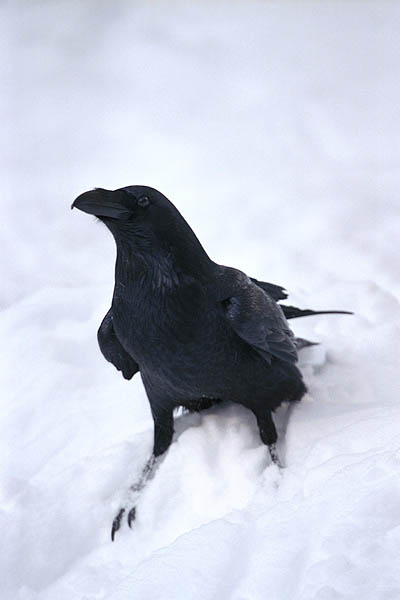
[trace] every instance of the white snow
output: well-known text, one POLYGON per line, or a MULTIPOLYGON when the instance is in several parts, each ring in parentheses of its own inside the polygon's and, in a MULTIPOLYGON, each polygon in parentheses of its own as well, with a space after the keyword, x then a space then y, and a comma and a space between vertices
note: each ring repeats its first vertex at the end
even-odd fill
POLYGON ((340 600, 397 600, 400 596, 400 415, 399 142, 400 84, 398 74, 400 7, 396 2, 204 2, 198 3, 60 2, 3 2, 0 7, 2 66, 1 206, 2 282, 0 293, 0 457, 0 590, 1 600, 340 600), (214 260, 243 269, 250 275, 287 286, 291 303, 305 307, 351 309, 356 315, 302 319, 294 323, 296 334, 321 342, 322 346, 303 354, 302 367, 310 392, 288 415, 282 407, 275 416, 280 430, 280 452, 287 466, 281 474, 270 464, 252 415, 242 407, 228 406, 177 418, 174 442, 140 500, 135 528, 122 530, 112 545, 109 527, 130 483, 138 476, 152 448, 152 420, 139 377, 128 383, 102 358, 96 343, 96 330, 111 301, 115 247, 106 229, 82 213, 68 211, 74 197, 93 186, 112 188, 140 183, 158 187, 180 208, 214 260))

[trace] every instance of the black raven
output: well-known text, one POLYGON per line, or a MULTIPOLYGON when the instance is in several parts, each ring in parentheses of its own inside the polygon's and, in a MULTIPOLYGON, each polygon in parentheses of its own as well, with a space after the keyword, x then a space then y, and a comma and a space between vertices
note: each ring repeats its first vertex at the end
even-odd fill
MULTIPOLYGON (((98 188, 79 195, 71 206, 98 217, 112 233, 117 247, 114 292, 111 307, 104 318, 98 332, 98 341, 103 355, 129 380, 139 371, 149 400, 154 423, 154 451, 143 471, 141 479, 131 489, 135 498, 151 474, 157 458, 167 450, 172 441, 174 408, 182 406, 190 410, 201 410, 223 400, 236 402, 250 409, 256 417, 262 441, 268 446, 273 461, 279 464, 276 448, 277 434, 271 413, 283 402, 298 402, 307 391, 297 364, 297 345, 308 345, 304 340, 297 341, 285 319, 319 313, 276 303, 288 297, 282 287, 250 278, 239 270, 217 264, 209 258, 193 231, 173 204, 157 190, 146 186, 129 186, 112 191, 98 188)), ((113 521, 112 540, 126 510, 124 506, 113 521)), ((135 518, 135 506, 128 511, 128 524, 135 518)))

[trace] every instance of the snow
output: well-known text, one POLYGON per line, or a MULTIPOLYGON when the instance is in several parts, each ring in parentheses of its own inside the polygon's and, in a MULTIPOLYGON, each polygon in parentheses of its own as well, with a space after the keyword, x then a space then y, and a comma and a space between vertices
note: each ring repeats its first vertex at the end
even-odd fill
POLYGON ((90 2, 1 3, 2 47, 1 231, 3 283, 0 293, 0 456, 1 600, 154 600, 158 599, 229 600, 394 600, 399 598, 400 496, 399 366, 400 319, 398 263, 399 199, 399 4, 378 2, 205 2, 193 4, 113 2, 94 4, 90 2), (78 194, 95 186, 111 188, 144 183, 160 189, 178 206, 214 259, 289 288, 293 305, 354 310, 355 315, 301 319, 294 323, 296 334, 322 343, 320 347, 304 351, 301 365, 310 393, 288 413, 282 407, 275 416, 280 432, 279 451, 287 467, 281 473, 269 461, 252 415, 242 407, 225 406, 177 418, 174 442, 142 496, 134 529, 123 528, 112 545, 109 527, 130 483, 138 476, 152 449, 152 420, 139 377, 128 383, 99 355, 96 330, 111 300, 115 251, 112 238, 100 224, 68 207, 78 194))

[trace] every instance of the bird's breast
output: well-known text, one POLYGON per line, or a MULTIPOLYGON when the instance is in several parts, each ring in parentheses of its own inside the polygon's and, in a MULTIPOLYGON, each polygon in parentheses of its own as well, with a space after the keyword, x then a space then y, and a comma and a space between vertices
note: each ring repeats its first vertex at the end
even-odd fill
MULTIPOLYGON (((161 297, 143 293, 143 290, 135 296, 126 295, 122 298, 113 298, 113 321, 117 336, 126 350, 137 362, 148 393, 161 393, 175 398, 224 397, 233 395, 232 386, 237 386, 239 374, 245 371, 247 379, 252 379, 253 353, 243 341, 236 336, 217 304, 207 297, 204 291, 200 290, 195 294, 186 292, 161 297), (243 365, 249 360, 248 368, 243 365)), ((256 363, 261 360, 256 356, 256 363)))
POLYGON ((125 348, 139 363, 159 362, 182 358, 185 353, 195 360, 198 353, 211 346, 215 346, 217 339, 217 315, 200 286, 185 286, 172 293, 157 293, 152 290, 142 289, 130 294, 114 295, 113 306, 114 326, 118 337, 125 348))

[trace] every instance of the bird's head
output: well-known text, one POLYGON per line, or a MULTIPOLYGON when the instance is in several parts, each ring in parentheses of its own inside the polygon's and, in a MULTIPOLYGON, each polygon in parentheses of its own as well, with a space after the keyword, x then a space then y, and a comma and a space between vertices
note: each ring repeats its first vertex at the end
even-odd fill
POLYGON ((193 261, 195 256, 208 257, 194 233, 175 206, 162 194, 152 187, 135 185, 121 188, 112 191, 100 188, 83 193, 76 198, 71 207, 95 216, 103 222, 111 232, 115 239, 118 246, 129 247, 131 251, 137 255, 148 256, 166 255, 173 256, 177 262, 186 263, 191 255, 193 261))

